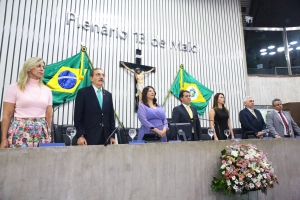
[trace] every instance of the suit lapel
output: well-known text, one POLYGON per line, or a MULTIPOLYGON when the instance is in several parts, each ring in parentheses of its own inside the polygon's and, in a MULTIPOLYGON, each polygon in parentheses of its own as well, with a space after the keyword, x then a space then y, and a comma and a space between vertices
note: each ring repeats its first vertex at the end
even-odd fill
POLYGON ((91 103, 93 103, 97 108, 101 110, 98 99, 97 97, 93 86, 90 86, 89 91, 91 99, 91 103))
MULTIPOLYGON (((258 122, 258 118, 254 116, 252 112, 249 112, 251 111, 247 108, 244 109, 248 116, 250 116, 252 118, 256 119, 258 122)), ((258 116, 256 112, 255 113, 255 109, 254 112, 256 115, 257 116, 258 116)))
POLYGON ((185 114, 187 118, 190 118, 190 116, 187 110, 183 104, 181 104, 181 108, 183 113, 185 114))
POLYGON ((284 124, 281 118, 278 113, 279 112, 275 110, 273 111, 275 116, 284 127, 284 124))

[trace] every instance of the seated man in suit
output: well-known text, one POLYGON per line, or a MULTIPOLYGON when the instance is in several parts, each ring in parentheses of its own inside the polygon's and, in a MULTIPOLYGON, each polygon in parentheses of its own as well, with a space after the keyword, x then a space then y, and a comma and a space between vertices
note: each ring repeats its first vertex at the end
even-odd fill
POLYGON ((243 132, 243 136, 242 137, 243 139, 254 138, 263 138, 263 134, 262 130, 266 129, 266 125, 262 116, 259 110, 254 109, 254 100, 251 96, 246 96, 244 99, 244 104, 245 108, 239 112, 239 118, 243 132))
POLYGON ((90 78, 92 85, 88 87, 83 88, 78 91, 75 102, 74 121, 75 126, 77 130, 77 145, 95 145, 104 144, 107 140, 111 144, 115 144, 114 136, 110 137, 111 134, 115 127, 114 108, 113 110, 112 94, 106 90, 105 91, 102 87, 105 81, 105 75, 102 69, 94 68, 90 74, 90 78))
POLYGON ((191 123, 193 130, 192 138, 189 138, 189 140, 191 140, 198 141, 200 138, 200 134, 202 134, 200 123, 198 118, 198 114, 196 109, 190 106, 191 99, 190 92, 186 90, 182 90, 181 92, 180 90, 179 98, 182 103, 182 104, 174 108, 172 114, 172 122, 175 123, 191 123))
POLYGON ((276 138, 280 138, 285 137, 290 138, 288 137, 293 137, 295 132, 298 135, 300 135, 300 129, 291 116, 288 112, 284 111, 282 111, 283 107, 282 103, 280 99, 277 98, 272 101, 272 103, 274 110, 268 113, 266 117, 266 123, 271 135, 276 138))

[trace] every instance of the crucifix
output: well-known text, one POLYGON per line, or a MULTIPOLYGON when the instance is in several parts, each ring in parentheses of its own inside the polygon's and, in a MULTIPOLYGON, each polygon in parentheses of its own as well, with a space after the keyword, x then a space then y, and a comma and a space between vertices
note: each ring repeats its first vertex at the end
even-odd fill
POLYGON ((136 111, 140 102, 141 104, 142 100, 142 91, 145 86, 144 85, 144 75, 153 72, 155 72, 155 68, 150 66, 141 65, 141 51, 140 49, 136 49, 136 63, 131 63, 120 61, 120 67, 124 67, 125 68, 129 71, 134 74, 135 78, 135 86, 136 84, 135 93, 136 93, 135 98, 137 103, 136 106, 136 111))

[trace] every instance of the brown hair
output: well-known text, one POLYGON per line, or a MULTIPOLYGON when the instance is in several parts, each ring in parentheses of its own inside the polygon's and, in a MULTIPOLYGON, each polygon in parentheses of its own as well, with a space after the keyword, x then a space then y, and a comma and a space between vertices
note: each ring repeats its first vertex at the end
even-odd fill
MULTIPOLYGON (((148 86, 144 88, 142 92, 142 100, 143 104, 147 106, 148 107, 149 107, 148 103, 147 94, 150 88, 152 88, 156 96, 156 94, 155 90, 152 86, 148 86)), ((153 103, 156 107, 157 105, 157 100, 154 96, 153 103)))
MULTIPOLYGON (((223 93, 217 93, 214 97, 213 105, 213 109, 216 111, 218 108, 219 110, 218 105, 218 99, 220 95, 223 95, 225 99, 225 97, 223 93)), ((223 103, 222 108, 226 110, 225 111, 229 114, 229 111, 224 105, 223 103)))

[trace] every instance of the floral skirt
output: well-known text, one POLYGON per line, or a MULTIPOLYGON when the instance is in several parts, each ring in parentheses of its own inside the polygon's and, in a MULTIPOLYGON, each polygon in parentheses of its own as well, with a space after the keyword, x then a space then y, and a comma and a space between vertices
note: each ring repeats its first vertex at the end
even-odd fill
POLYGON ((15 117, 12 122, 9 128, 8 133, 8 138, 9 148, 26 147, 37 147, 39 143, 50 143, 51 141, 51 131, 45 119, 46 118, 19 118, 15 117))

